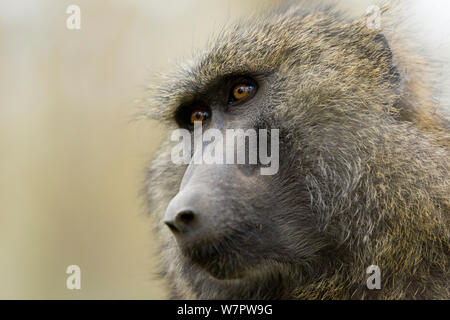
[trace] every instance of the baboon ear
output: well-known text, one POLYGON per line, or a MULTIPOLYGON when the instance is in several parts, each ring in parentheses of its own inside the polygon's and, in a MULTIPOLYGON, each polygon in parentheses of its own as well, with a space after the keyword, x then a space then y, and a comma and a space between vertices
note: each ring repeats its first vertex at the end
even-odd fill
POLYGON ((373 50, 374 50, 373 57, 378 65, 385 68, 384 72, 383 77, 392 84, 392 85, 396 87, 400 85, 400 74, 395 64, 392 51, 386 38, 383 33, 377 33, 373 35, 373 41, 372 39, 374 45, 373 50))
POLYGON ((401 83, 401 75, 396 64, 395 58, 388 39, 382 31, 383 30, 370 27, 367 22, 366 17, 362 18, 345 26, 349 29, 356 30, 357 31, 353 34, 355 42, 357 45, 356 50, 360 51, 363 57, 367 58, 377 70, 377 72, 381 72, 382 79, 390 84, 395 91, 399 90, 401 83))
POLYGON ((387 3, 381 6, 375 5, 369 6, 364 16, 355 23, 360 25, 358 26, 363 26, 363 34, 369 32, 363 37, 367 37, 368 42, 361 41, 369 46, 372 53, 371 57, 384 72, 383 77, 393 85, 398 85, 400 82, 400 74, 395 64, 392 51, 388 40, 382 32, 381 15, 386 13, 390 9, 390 4, 387 3))

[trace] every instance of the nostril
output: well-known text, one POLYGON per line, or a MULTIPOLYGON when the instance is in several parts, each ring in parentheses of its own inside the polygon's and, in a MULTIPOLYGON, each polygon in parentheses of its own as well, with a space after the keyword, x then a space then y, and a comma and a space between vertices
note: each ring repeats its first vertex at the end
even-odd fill
POLYGON ((170 229, 173 233, 184 233, 188 231, 195 225, 196 216, 195 212, 189 209, 185 209, 181 210, 176 214, 174 218, 165 218, 164 222, 170 229))
POLYGON ((174 232, 174 233, 179 231, 176 227, 173 221, 164 221, 167 226, 169 227, 172 232, 174 232))
POLYGON ((194 211, 193 213, 191 210, 184 210, 186 211, 179 212, 176 219, 182 224, 185 225, 191 224, 195 217, 194 211))

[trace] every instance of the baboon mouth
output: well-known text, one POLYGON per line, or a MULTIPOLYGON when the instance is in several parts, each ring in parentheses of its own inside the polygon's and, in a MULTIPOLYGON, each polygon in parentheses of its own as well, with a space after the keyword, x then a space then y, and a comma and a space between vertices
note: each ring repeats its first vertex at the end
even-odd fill
POLYGON ((207 244, 200 247, 190 248, 182 248, 182 253, 184 257, 216 279, 224 280, 227 279, 238 279, 244 277, 245 271, 248 265, 243 263, 243 257, 239 254, 238 250, 234 250, 230 248, 225 250, 220 250, 220 246, 211 244, 207 244))

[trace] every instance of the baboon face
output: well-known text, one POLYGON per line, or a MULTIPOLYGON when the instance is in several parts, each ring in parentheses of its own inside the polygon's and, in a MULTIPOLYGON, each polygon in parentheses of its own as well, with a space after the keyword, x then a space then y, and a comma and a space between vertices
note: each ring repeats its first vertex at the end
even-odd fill
POLYGON ((147 196, 150 210, 158 219, 155 228, 161 242, 163 275, 168 279, 174 298, 256 299, 283 298, 314 299, 387 298, 448 297, 448 152, 441 147, 436 133, 443 129, 439 119, 428 112, 434 109, 427 83, 420 79, 423 74, 421 59, 410 56, 409 50, 399 50, 403 42, 393 41, 388 27, 381 31, 368 29, 365 18, 349 23, 329 10, 306 12, 303 3, 261 17, 242 22, 223 32, 206 50, 155 83, 145 114, 167 124, 169 129, 183 129, 182 138, 189 137, 188 152, 190 160, 179 164, 172 159, 181 142, 174 138, 180 131, 170 131, 149 169, 147 196), (366 291, 365 273, 369 265, 376 265, 383 269, 383 291, 366 291), (232 128, 248 135, 244 144, 244 160, 239 161, 239 145, 227 137, 232 128), (201 124, 203 141, 195 138, 201 124), (410 61, 414 72, 407 72, 410 61))
MULTIPOLYGON (((364 155, 367 130, 393 105, 395 74, 390 63, 390 52, 383 38, 372 32, 344 27, 327 20, 328 28, 324 28, 325 23, 318 18, 317 26, 310 21, 305 28, 300 17, 280 22, 275 18, 268 24, 238 27, 218 40, 216 45, 190 66, 184 66, 159 86, 154 103, 157 107, 152 110, 158 119, 172 119, 171 124, 191 130, 195 122, 201 122, 203 130, 216 129, 225 137, 228 129, 279 130, 279 169, 272 175, 261 175, 262 163, 250 164, 249 157, 241 164, 196 164, 192 160, 180 175, 171 162, 155 162, 151 170, 150 196, 161 198, 161 190, 180 190, 169 202, 162 220, 172 232, 171 241, 175 240, 185 262, 192 262, 215 278, 224 279, 246 278, 250 274, 292 266, 311 266, 319 257, 321 249, 329 246, 330 235, 324 230, 336 231, 344 224, 339 222, 335 228, 330 223, 333 212, 343 212, 350 204, 339 200, 344 196, 351 194, 357 183, 364 155), (378 59, 366 60, 369 53, 378 59), (340 33, 346 42, 339 41, 340 33)), ((201 149, 207 152, 215 143, 203 143, 201 149)), ((259 139, 257 149, 261 147, 259 139)))
MULTIPOLYGON (((292 148, 285 136, 274 142, 271 135, 271 129, 280 129, 272 115, 270 102, 273 96, 269 97, 271 76, 249 74, 224 77, 216 80, 194 100, 184 103, 176 110, 175 117, 178 126, 192 131, 195 124, 201 123, 203 132, 214 128, 223 135, 224 158, 229 156, 228 152, 233 152, 234 164, 218 164, 195 164, 195 154, 199 149, 194 150, 192 159, 185 170, 179 186, 179 191, 169 204, 164 216, 164 222, 170 228, 185 259, 195 263, 214 277, 221 279, 232 279, 245 277, 247 273, 281 264, 306 262, 317 250, 319 241, 314 239, 317 234, 313 227, 315 224, 307 205, 309 201, 296 163, 288 153, 292 148), (260 129, 267 129, 268 150, 274 153, 271 143, 277 143, 280 148, 276 150, 279 161, 279 168, 269 174, 262 174, 261 169, 268 167, 260 163, 259 154, 260 141, 266 137, 260 134, 260 129), (236 138, 234 148, 228 148, 230 129, 241 130, 249 136, 243 137, 245 159, 237 163, 237 149, 240 138, 236 138), (255 155, 256 163, 251 163, 251 155, 255 155), (250 132, 256 133, 250 138, 250 132)), ((202 142, 200 147, 203 154, 210 153, 217 140, 202 142)))

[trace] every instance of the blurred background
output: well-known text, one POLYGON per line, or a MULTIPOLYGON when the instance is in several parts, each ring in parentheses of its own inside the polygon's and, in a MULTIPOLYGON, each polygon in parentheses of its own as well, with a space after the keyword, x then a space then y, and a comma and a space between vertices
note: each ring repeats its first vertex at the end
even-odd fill
MULTIPOLYGON (((194 49, 202 46, 211 34, 228 21, 255 11, 260 11, 284 1, 264 0, 192 0, 188 1, 108 0, 0 0, 0 299, 166 299, 165 282, 153 276, 158 264, 158 257, 149 219, 139 193, 143 185, 144 169, 160 141, 162 129, 157 123, 148 120, 132 121, 138 111, 135 100, 145 97, 145 87, 153 72, 162 72, 174 62, 189 56, 194 49), (67 290, 66 285, 66 267, 73 264, 81 266, 81 290, 67 290), (81 30, 67 30, 66 25, 66 9, 71 3, 81 7, 81 30)), ((339 6, 356 14, 364 13, 370 1, 340 1, 339 6)))

